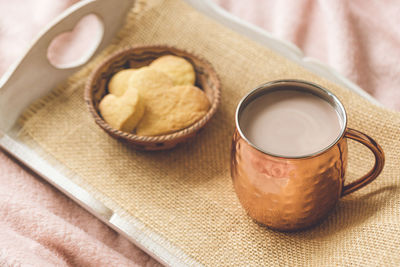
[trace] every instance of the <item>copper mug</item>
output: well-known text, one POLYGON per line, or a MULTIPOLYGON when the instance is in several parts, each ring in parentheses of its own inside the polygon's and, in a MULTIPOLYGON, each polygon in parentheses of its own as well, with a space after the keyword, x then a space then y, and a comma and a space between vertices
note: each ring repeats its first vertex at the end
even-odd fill
POLYGON ((298 230, 314 225, 323 219, 333 208, 340 198, 357 190, 373 181, 382 171, 384 164, 384 153, 380 146, 370 137, 356 130, 347 127, 347 117, 345 109, 337 97, 327 90, 313 83, 297 80, 280 80, 264 84, 253 90, 242 99, 237 108, 235 117, 236 127, 233 137, 231 155, 231 174, 235 190, 241 204, 247 212, 254 220, 271 228, 284 231, 298 230), (300 157, 286 157, 272 154, 259 148, 247 139, 240 127, 239 119, 244 108, 253 100, 271 90, 278 90, 283 88, 304 91, 318 96, 332 105, 338 113, 343 125, 339 136, 332 144, 313 154, 300 157), (348 154, 347 138, 352 139, 368 147, 373 153, 375 157, 375 163, 372 169, 364 176, 346 185, 344 185, 348 154))

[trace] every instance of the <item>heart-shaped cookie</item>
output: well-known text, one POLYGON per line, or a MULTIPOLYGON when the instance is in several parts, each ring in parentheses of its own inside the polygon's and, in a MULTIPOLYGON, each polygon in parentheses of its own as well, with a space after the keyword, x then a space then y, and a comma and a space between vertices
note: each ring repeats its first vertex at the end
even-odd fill
POLYGON ((146 100, 150 97, 157 97, 157 94, 173 86, 172 80, 164 73, 146 66, 141 68, 134 72, 130 75, 129 86, 133 87, 138 89, 141 96, 146 100))
POLYGON ((206 114, 210 106, 210 102, 202 90, 192 85, 183 85, 181 86, 177 86, 155 90, 140 90, 141 98, 142 96, 146 106, 146 112, 136 128, 136 133, 139 135, 146 135, 144 136, 167 134, 184 128, 194 123, 206 114))
POLYGON ((138 69, 125 69, 120 71, 113 75, 108 85, 108 89, 109 93, 114 95, 117 96, 122 96, 128 88, 129 87, 129 83, 131 76, 138 69))
POLYGON ((145 109, 143 101, 141 101, 139 93, 137 89, 133 87, 129 87, 124 93, 124 94, 118 97, 118 96, 111 94, 106 95, 99 104, 99 109, 102 116, 105 121, 112 127, 119 130, 127 132, 132 132, 142 117, 145 109))
POLYGON ((152 68, 165 73, 170 77, 175 85, 194 85, 195 81, 195 72, 193 67, 191 63, 184 59, 184 58, 171 55, 167 55, 158 58, 152 62, 149 66, 152 68))

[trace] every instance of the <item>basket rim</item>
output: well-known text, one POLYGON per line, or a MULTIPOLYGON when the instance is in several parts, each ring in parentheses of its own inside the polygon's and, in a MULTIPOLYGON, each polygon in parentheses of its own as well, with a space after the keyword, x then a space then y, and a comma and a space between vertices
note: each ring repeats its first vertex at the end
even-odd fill
POLYGON ((113 53, 105 59, 93 69, 86 82, 84 92, 84 99, 95 122, 105 131, 117 137, 128 141, 132 141, 142 143, 159 143, 173 140, 188 136, 196 132, 206 124, 216 112, 220 102, 221 94, 220 88, 221 84, 219 77, 215 70, 209 61, 202 57, 192 52, 169 45, 136 45, 134 46, 130 46, 120 49, 113 53), (201 62, 210 70, 209 75, 214 77, 216 83, 213 92, 213 97, 210 108, 202 118, 193 124, 185 128, 175 132, 167 134, 154 136, 143 136, 121 131, 112 127, 106 122, 103 119, 97 111, 94 106, 92 94, 93 83, 95 82, 95 77, 98 77, 99 72, 108 64, 121 55, 132 52, 136 50, 145 50, 158 49, 162 50, 164 49, 168 52, 176 52, 185 54, 201 62))

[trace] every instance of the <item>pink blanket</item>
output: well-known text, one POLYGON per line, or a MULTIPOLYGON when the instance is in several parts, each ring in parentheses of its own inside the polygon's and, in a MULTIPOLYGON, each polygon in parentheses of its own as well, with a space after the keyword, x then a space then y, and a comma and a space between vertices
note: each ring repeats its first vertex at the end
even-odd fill
POLYGON ((324 1, 302 0, 295 1, 289 0, 249 0, 245 1, 225 0, 215 0, 233 14, 263 28, 275 36, 289 41, 295 44, 308 56, 316 58, 331 66, 377 99, 386 106, 393 109, 400 110, 400 5, 397 0, 385 0, 381 1, 367 0, 344 0, 324 1))
MULTIPOLYGON (((279 37, 291 41, 301 48, 307 56, 315 57, 332 66, 371 94, 388 107, 400 110, 400 27, 400 7, 396 0, 375 1, 371 0, 336 1, 286 0, 251 0, 245 1, 223 0, 214 0, 234 14, 259 26, 279 37)), ((23 168, 0 149, 0 266, 17 266, 21 265, 50 266, 76 265, 81 266, 150 266, 157 265, 156 261, 88 213, 40 178, 23 168)), ((0 0, 0 76, 22 54, 36 34, 54 17, 77 0, 0 0)))

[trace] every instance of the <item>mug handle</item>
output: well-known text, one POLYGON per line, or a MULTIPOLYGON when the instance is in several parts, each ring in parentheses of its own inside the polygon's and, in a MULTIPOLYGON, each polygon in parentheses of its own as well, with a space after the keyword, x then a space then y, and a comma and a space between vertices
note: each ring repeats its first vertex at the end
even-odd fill
POLYGON ((371 150, 375 157, 375 163, 372 169, 366 174, 362 177, 357 180, 350 183, 344 186, 342 190, 341 196, 347 195, 363 187, 373 181, 381 172, 384 166, 385 158, 384 153, 382 149, 379 144, 377 144, 375 140, 363 133, 359 131, 349 128, 347 128, 344 137, 354 140, 364 145, 371 150))

